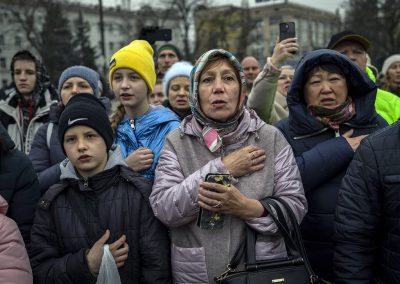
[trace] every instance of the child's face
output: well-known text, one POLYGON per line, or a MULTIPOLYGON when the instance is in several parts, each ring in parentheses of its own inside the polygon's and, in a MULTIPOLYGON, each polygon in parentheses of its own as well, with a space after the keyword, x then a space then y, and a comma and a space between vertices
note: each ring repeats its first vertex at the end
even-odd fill
POLYGON ((104 139, 94 129, 87 126, 78 125, 70 128, 65 132, 63 144, 67 156, 81 176, 86 177, 92 176, 104 170, 107 160, 107 148, 104 139))
POLYGON ((126 68, 120 68, 114 72, 112 79, 112 86, 114 94, 118 97, 122 105, 129 108, 135 109, 139 109, 143 107, 148 107, 148 100, 147 96, 148 90, 146 83, 141 77, 140 75, 130 69, 126 68))

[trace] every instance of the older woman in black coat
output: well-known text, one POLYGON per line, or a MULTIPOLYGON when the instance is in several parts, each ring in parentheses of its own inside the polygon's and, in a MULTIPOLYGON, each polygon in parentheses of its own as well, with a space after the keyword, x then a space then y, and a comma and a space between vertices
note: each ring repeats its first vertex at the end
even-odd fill
POLYGON ((375 111, 374 103, 377 89, 374 83, 365 74, 362 70, 346 57, 336 51, 321 49, 307 54, 301 59, 297 67, 288 96, 289 118, 279 122, 277 126, 283 133, 293 148, 302 179, 309 207, 308 212, 301 225, 302 234, 307 252, 315 272, 328 280, 332 279, 332 264, 334 245, 332 238, 337 196, 342 179, 351 160, 362 139, 379 128, 386 126, 386 122, 375 111))

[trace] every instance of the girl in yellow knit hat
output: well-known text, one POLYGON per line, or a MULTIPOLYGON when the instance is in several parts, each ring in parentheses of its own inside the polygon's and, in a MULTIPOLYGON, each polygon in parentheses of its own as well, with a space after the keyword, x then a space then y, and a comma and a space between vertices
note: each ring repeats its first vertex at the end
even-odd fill
POLYGON ((175 114, 168 109, 161 106, 154 106, 149 104, 148 96, 153 90, 156 80, 156 75, 153 57, 153 49, 147 41, 141 40, 136 40, 117 51, 112 57, 110 63, 109 80, 112 90, 118 99, 120 103, 116 110, 111 117, 111 122, 112 128, 115 134, 115 143, 120 146, 126 162, 133 170, 138 172, 148 179, 153 181, 155 168, 161 151, 163 147, 165 138, 169 132, 179 127, 179 120, 175 114))

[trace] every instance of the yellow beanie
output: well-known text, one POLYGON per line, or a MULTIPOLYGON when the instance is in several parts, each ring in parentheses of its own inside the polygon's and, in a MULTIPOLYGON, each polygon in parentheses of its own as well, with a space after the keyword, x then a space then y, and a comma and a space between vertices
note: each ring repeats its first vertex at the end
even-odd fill
POLYGON ((154 64, 153 55, 154 51, 150 44, 144 40, 134 40, 128 45, 122 48, 113 54, 109 66, 109 81, 112 88, 112 80, 113 74, 117 69, 124 68, 128 68, 134 71, 140 75, 146 83, 148 87, 148 93, 152 92, 155 85, 156 79, 155 65, 154 64))

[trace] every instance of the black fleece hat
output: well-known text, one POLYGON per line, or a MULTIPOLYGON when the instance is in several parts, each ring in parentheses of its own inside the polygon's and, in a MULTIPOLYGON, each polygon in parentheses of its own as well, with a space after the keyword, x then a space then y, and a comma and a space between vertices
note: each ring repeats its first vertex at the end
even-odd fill
POLYGON ((111 147, 113 143, 113 133, 109 119, 106 113, 105 107, 98 98, 91 94, 80 94, 74 96, 70 99, 60 117, 58 131, 59 140, 65 154, 63 143, 65 132, 71 127, 79 125, 87 126, 97 131, 104 140, 108 151, 111 147))
POLYGON ((362 45, 365 51, 370 47, 370 43, 368 39, 365 37, 361 35, 355 33, 351 31, 343 31, 333 35, 330 40, 327 47, 328 49, 332 49, 340 43, 344 41, 352 41, 357 42, 362 45))

